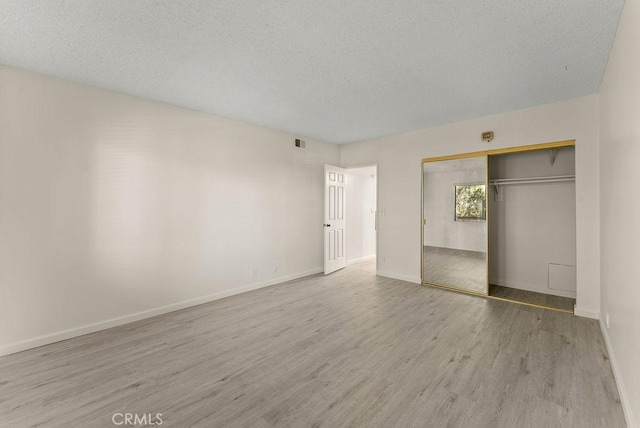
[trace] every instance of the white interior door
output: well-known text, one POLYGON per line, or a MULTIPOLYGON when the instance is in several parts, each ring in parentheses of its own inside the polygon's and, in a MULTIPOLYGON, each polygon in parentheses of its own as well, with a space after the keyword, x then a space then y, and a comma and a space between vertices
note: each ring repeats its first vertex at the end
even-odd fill
POLYGON ((345 169, 329 165, 325 165, 325 187, 324 222, 323 226, 324 232, 324 275, 329 274, 346 266, 346 244, 345 197, 347 176, 345 169))

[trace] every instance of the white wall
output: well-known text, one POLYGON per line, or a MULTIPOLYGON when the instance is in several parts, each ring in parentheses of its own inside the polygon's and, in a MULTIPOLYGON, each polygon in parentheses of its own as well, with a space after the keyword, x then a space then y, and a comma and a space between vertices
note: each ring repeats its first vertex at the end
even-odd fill
MULTIPOLYGON (((487 193, 490 207, 489 244, 491 251, 489 259, 489 281, 493 284, 566 297, 575 297, 576 233, 576 213, 575 182, 553 182, 549 183, 523 184, 500 186, 496 195, 492 185, 487 193), (559 284, 562 273, 565 276, 559 284)), ((560 176, 575 174, 574 148, 568 147, 556 150, 556 158, 552 167, 548 150, 526 152, 490 157, 489 164, 490 179, 560 176)))
MULTIPOLYGON (((428 172, 424 174, 424 213, 426 221, 424 229, 424 245, 438 247, 480 252, 486 252, 487 246, 487 223, 483 221, 455 221, 455 195, 454 188, 455 184, 476 183, 484 183, 486 179, 486 167, 481 169, 471 169, 463 171, 439 172, 428 172)), ((432 162, 424 166, 432 166, 432 162)))
POLYGON ((629 427, 640 427, 640 303, 640 283, 638 269, 640 250, 640 233, 638 187, 640 176, 640 2, 636 0, 626 0, 614 45, 600 90, 600 124, 601 211, 601 242, 602 323, 619 389, 620 389, 629 427), (606 318, 609 314, 609 328, 606 328, 606 318))
POLYGON ((576 186, 577 302, 576 313, 597 318, 600 310, 599 265, 599 217, 598 96, 594 95, 561 102, 472 120, 346 145, 341 149, 341 161, 343 166, 378 163, 378 209, 380 213, 378 236, 378 268, 380 274, 420 283, 420 273, 421 175, 421 158, 571 139, 576 139, 576 186), (481 131, 494 130, 496 138, 490 143, 481 143, 480 138, 481 131))
POLYGON ((306 149, 293 148, 293 135, 0 66, 0 354, 7 353, 322 270, 323 163, 339 164, 339 146, 306 139, 306 149), (258 276, 250 277, 255 267, 258 276))
POLYGON ((377 166, 366 167, 349 169, 347 174, 346 213, 347 230, 346 235, 347 245, 346 250, 348 263, 354 263, 376 257, 376 237, 375 222, 377 175, 377 166))

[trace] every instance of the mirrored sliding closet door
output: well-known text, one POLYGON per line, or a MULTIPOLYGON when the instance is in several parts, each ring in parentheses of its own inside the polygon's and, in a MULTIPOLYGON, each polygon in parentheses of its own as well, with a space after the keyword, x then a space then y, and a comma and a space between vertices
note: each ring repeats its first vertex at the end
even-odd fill
POLYGON ((423 254, 422 273, 423 283, 457 289, 472 293, 486 295, 488 291, 487 280, 487 155, 462 159, 423 161, 423 254))

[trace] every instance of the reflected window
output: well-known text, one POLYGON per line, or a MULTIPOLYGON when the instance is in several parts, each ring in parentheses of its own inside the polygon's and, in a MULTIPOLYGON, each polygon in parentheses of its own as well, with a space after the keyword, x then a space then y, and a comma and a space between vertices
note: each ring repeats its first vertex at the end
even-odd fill
POLYGON ((455 185, 455 221, 486 221, 486 209, 485 186, 484 184, 475 183, 473 184, 465 184, 455 185))

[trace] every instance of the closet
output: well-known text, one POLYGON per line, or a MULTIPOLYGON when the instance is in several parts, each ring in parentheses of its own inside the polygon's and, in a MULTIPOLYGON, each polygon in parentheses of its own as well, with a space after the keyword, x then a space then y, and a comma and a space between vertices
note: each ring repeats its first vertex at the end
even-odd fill
POLYGON ((576 294, 576 226, 575 175, 575 142, 571 140, 559 142, 423 159, 422 190, 422 284, 569 312, 573 312, 576 294))

